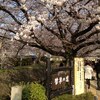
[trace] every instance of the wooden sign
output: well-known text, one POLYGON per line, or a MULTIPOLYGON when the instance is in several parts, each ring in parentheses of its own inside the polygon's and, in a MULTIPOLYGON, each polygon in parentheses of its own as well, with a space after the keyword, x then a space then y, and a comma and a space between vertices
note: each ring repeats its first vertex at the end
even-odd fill
POLYGON ((69 72, 65 71, 67 72, 63 71, 59 71, 58 73, 52 75, 51 88, 53 90, 61 89, 65 89, 69 83, 69 72))

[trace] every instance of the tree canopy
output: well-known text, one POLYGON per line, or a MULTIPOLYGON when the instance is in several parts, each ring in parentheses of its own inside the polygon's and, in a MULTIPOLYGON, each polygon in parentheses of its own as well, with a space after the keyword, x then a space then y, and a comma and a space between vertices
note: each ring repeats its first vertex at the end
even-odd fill
POLYGON ((66 58, 70 56, 85 56, 94 51, 100 48, 100 1, 98 0, 0 0, 0 37, 3 38, 11 39, 12 43, 14 41, 18 41, 24 44, 25 45, 29 45, 29 46, 41 49, 53 55, 62 56, 66 58))

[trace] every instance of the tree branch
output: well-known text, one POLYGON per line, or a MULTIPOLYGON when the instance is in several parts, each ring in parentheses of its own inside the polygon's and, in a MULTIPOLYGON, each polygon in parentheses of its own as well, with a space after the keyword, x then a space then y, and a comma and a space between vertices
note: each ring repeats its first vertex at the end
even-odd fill
POLYGON ((15 31, 10 29, 6 29, 2 27, 0 27, 0 29, 11 32, 15 34, 17 33, 15 31))
POLYGON ((52 29, 51 29, 48 27, 41 21, 37 19, 35 20, 37 21, 43 26, 44 26, 45 29, 54 35, 59 39, 61 38, 59 34, 57 33, 52 29))
POLYGON ((14 20, 17 24, 21 25, 23 24, 19 21, 17 19, 11 12, 7 10, 4 6, 0 5, 0 10, 1 10, 9 14, 14 20))
POLYGON ((92 41, 85 43, 83 43, 76 47, 76 49, 74 51, 76 52, 83 48, 84 47, 86 47, 92 45, 100 44, 100 40, 95 40, 97 41, 92 41))
POLYGON ((63 33, 64 29, 62 27, 62 23, 57 17, 56 21, 57 25, 60 35, 61 38, 65 38, 65 34, 67 33, 63 33))
POLYGON ((21 7, 21 5, 19 1, 20 0, 11 0, 13 1, 17 3, 17 4, 20 8, 20 9, 24 14, 27 20, 27 23, 29 21, 29 17, 27 11, 21 7))
POLYGON ((16 58, 18 54, 23 48, 24 48, 26 44, 23 44, 18 50, 15 56, 16 58))
POLYGON ((73 35, 73 37, 77 37, 76 38, 85 34, 93 29, 96 24, 98 24, 98 20, 95 21, 91 23, 90 23, 89 27, 84 30, 81 31, 73 35))
POLYGON ((96 30, 90 34, 86 37, 80 40, 76 41, 76 44, 80 44, 80 43, 84 42, 90 38, 94 35, 99 33, 100 31, 96 30))
POLYGON ((100 49, 100 47, 96 46, 98 47, 92 48, 94 49, 89 50, 82 54, 82 56, 85 56, 89 54, 98 49, 100 49))

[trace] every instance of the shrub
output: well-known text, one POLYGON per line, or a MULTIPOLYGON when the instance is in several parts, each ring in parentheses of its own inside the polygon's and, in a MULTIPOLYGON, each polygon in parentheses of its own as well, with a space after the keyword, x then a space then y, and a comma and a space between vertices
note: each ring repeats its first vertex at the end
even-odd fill
POLYGON ((24 82, 26 84, 27 82, 31 82, 35 81, 35 82, 37 81, 43 83, 41 84, 45 84, 42 82, 44 82, 45 74, 45 69, 42 67, 41 69, 41 65, 42 66, 44 65, 35 64, 32 66, 18 67, 17 67, 13 69, 1 69, 0 72, 0 90, 1 88, 0 92, 0 96, 7 96, 9 95, 10 97, 11 90, 10 90, 13 85, 14 87, 17 83, 17 86, 20 82, 24 82))
POLYGON ((10 100, 10 97, 8 96, 0 96, 0 100, 10 100))
POLYGON ((22 100, 29 100, 30 98, 30 88, 31 88, 29 84, 28 84, 24 86, 22 93, 22 100))
POLYGON ((47 100, 47 98, 45 94, 45 88, 41 85, 37 83, 30 83, 32 84, 28 84, 24 87, 22 95, 22 100, 47 100))
POLYGON ((68 94, 56 97, 51 100, 94 100, 94 95, 90 92, 87 93, 86 93, 79 95, 75 95, 77 96, 70 95, 68 94))

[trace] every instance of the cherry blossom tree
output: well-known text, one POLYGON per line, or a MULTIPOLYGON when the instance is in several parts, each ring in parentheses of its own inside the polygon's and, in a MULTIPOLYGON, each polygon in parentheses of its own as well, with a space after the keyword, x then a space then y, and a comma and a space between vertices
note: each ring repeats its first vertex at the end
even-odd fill
POLYGON ((10 38, 13 42, 15 40, 20 42, 24 44, 25 45, 29 45, 29 46, 41 49, 53 55, 60 56, 62 56, 67 59, 67 58, 75 56, 85 56, 98 49, 100 49, 100 1, 98 0, 0 0, 0 37, 10 38), (6 36, 4 35, 6 32, 6 36))

